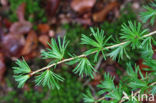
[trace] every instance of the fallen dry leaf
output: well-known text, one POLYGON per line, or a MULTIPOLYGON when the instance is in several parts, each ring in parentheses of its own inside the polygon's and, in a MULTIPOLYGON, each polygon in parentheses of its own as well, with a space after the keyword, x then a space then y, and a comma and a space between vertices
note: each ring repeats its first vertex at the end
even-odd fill
POLYGON ((2 39, 1 42, 2 49, 3 53, 7 55, 8 56, 13 56, 17 57, 21 55, 21 50, 23 47, 25 43, 25 40, 23 36, 21 35, 16 35, 8 34, 4 36, 0 39, 2 39))
POLYGON ((28 54, 33 50, 37 48, 37 45, 38 41, 36 33, 34 31, 30 31, 28 34, 27 38, 26 39, 26 43, 22 51, 22 55, 27 55, 28 54))
POLYGON ((19 20, 19 21, 12 24, 9 30, 10 30, 10 33, 13 34, 17 35, 18 34, 23 34, 29 32, 32 27, 32 24, 24 19, 25 10, 26 4, 24 3, 22 3, 18 8, 16 12, 17 12, 17 16, 19 20))
POLYGON ((4 61, 4 56, 1 52, 0 54, 0 82, 4 81, 3 80, 3 77, 6 70, 5 62, 4 61))
POLYGON ((50 26, 47 24, 40 24, 39 23, 38 28, 41 33, 48 33, 50 29, 50 26))
POLYGON ((91 10, 94 5, 96 1, 97 0, 72 0, 71 4, 71 8, 75 11, 81 13, 87 12, 91 10))
POLYGON ((46 9, 45 7, 47 15, 50 17, 54 16, 56 13, 58 6, 59 8, 60 0, 47 0, 46 3, 46 9))
POLYGON ((115 2, 112 2, 107 5, 100 11, 93 14, 93 20, 96 22, 100 22, 104 21, 108 13, 113 9, 118 6, 118 2, 114 1, 115 2))
POLYGON ((32 27, 32 24, 31 23, 27 21, 22 21, 24 22, 16 22, 11 25, 10 30, 11 33, 16 35, 21 34, 23 34, 29 32, 32 27))
POLYGON ((25 9, 26 5, 27 4, 23 3, 18 6, 20 7, 18 7, 16 12, 17 14, 18 19, 20 22, 25 21, 24 17, 25 13, 25 9))
POLYGON ((46 35, 43 35, 39 36, 39 42, 40 42, 46 47, 48 47, 48 44, 47 44, 49 41, 50 40, 48 36, 46 35))

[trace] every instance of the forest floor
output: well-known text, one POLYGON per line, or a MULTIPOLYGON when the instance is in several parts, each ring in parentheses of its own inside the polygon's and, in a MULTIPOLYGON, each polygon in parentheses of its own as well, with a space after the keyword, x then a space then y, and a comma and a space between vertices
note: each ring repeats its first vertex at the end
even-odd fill
MULTIPOLYGON (((34 70, 38 69, 49 63, 49 60, 40 60, 41 56, 40 55, 41 50, 48 48, 47 42, 49 42, 51 38, 56 38, 60 35, 62 37, 66 35, 68 40, 70 40, 70 51, 74 51, 77 55, 81 51, 86 50, 86 47, 82 47, 79 43, 81 34, 90 35, 89 27, 98 27, 104 30, 106 34, 112 34, 116 35, 120 32, 121 24, 127 22, 128 20, 139 21, 139 17, 138 13, 144 10, 142 6, 150 1, 150 0, 89 0, 0 0, 0 103, 61 103, 83 103, 81 94, 88 88, 92 89, 93 94, 96 89, 96 85, 98 85, 103 78, 104 72, 109 72, 113 76, 115 76, 115 83, 119 83, 120 75, 124 70, 123 66, 114 61, 110 58, 104 61, 102 57, 94 67, 99 70, 97 75, 94 80, 80 78, 73 74, 71 69, 66 64, 62 64, 57 67, 57 72, 66 78, 66 81, 62 84, 62 88, 59 92, 56 90, 50 90, 50 91, 46 88, 36 86, 30 81, 21 89, 17 88, 17 84, 13 78, 12 66, 15 65, 15 60, 18 58, 24 57, 34 70)), ((152 26, 154 27, 150 29, 155 29, 156 26, 152 26)), ((145 27, 149 27, 149 25, 144 25, 145 27)), ((153 57, 156 58, 156 53, 153 57)), ((140 60, 138 63, 142 62, 140 60)))

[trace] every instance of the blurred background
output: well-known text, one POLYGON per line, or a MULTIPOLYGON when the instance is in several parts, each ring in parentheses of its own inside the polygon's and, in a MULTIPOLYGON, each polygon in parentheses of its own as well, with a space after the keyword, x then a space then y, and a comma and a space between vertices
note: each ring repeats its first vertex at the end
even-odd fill
MULTIPOLYGON (((124 70, 122 62, 118 63, 113 61, 109 57, 105 62, 101 56, 97 64, 95 64, 95 68, 99 71, 93 81, 87 77, 83 79, 72 73, 72 70, 74 67, 63 64, 57 66, 56 72, 61 75, 65 78, 64 82, 60 84, 62 89, 58 90, 50 90, 45 87, 34 86, 33 80, 30 79, 22 89, 17 88, 17 84, 14 79, 13 76, 12 66, 16 65, 14 61, 18 58, 24 57, 32 69, 35 70, 40 68, 48 64, 51 60, 45 60, 41 59, 40 53, 42 49, 48 48, 47 42, 52 38, 62 37, 66 35, 68 40, 70 40, 70 43, 68 47, 68 51, 75 54, 79 55, 84 51, 88 49, 80 44, 80 40, 81 34, 89 35, 90 33, 89 27, 98 27, 104 30, 107 36, 112 35, 114 36, 111 38, 118 38, 121 26, 125 22, 129 20, 135 21, 139 21, 139 17, 138 13, 144 10, 142 6, 147 4, 152 0, 0 0, 0 103, 83 103, 82 93, 85 93, 89 87, 94 95, 97 86, 103 78, 104 72, 109 72, 113 76, 115 76, 115 82, 118 83, 121 75, 124 70)), ((146 24, 145 27, 149 27, 146 24)), ((138 63, 142 62, 140 60, 138 63)), ((135 54, 134 59, 135 61, 135 54)))

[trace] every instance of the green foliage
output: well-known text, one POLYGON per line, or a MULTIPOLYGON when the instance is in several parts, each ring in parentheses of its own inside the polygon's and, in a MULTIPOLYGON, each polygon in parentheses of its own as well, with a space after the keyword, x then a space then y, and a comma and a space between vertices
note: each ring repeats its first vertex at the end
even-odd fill
POLYGON ((105 73, 104 76, 104 81, 100 83, 102 84, 98 85, 98 87, 102 89, 103 90, 101 90, 98 92, 100 95, 105 93, 106 92, 110 91, 114 89, 115 89, 114 80, 113 76, 112 78, 108 73, 105 73))
MULTIPOLYGON (((129 59, 130 59, 130 55, 129 52, 131 49, 132 47, 132 50, 136 49, 140 48, 139 49, 141 48, 152 49, 148 47, 151 47, 150 38, 144 40, 143 37, 145 34, 146 32, 147 34, 148 29, 146 29, 142 30, 141 23, 139 23, 137 24, 136 22, 132 23, 132 21, 129 21, 127 26, 125 23, 121 26, 121 32, 123 33, 120 33, 121 37, 120 37, 122 40, 123 38, 126 43, 124 43, 124 44, 114 48, 112 50, 108 55, 108 56, 112 57, 113 60, 116 60, 118 57, 118 61, 120 61, 120 60, 125 58, 125 57, 129 59), (128 48, 130 44, 131 48, 128 48)), ((119 41, 118 39, 118 41, 117 44, 119 41)))
POLYGON ((141 45, 142 47, 142 52, 141 50, 143 57, 144 58, 151 58, 153 56, 154 52, 153 51, 152 44, 153 38, 151 37, 146 37, 143 41, 141 45))
POLYGON ((14 74, 21 74, 30 73, 31 71, 30 67, 28 65, 24 59, 23 57, 23 61, 17 60, 16 63, 18 66, 19 67, 13 67, 14 71, 14 74))
POLYGON ((44 59, 55 59, 55 62, 62 60, 64 57, 65 52, 68 44, 70 42, 66 42, 65 38, 64 36, 63 41, 61 45, 61 39, 62 38, 58 37, 58 46, 55 39, 54 41, 53 37, 51 40, 51 44, 48 43, 51 49, 48 48, 47 51, 42 51, 42 53, 41 54, 44 59))
POLYGON ((128 44, 127 43, 125 44, 120 46, 113 49, 108 55, 109 56, 114 60, 116 60, 118 57, 118 61, 120 61, 122 59, 123 60, 125 56, 130 59, 130 57, 127 51, 127 48, 126 48, 128 44))
POLYGON ((151 75, 152 73, 152 75, 156 75, 156 60, 149 58, 150 59, 145 59, 144 64, 145 65, 146 65, 150 68, 143 68, 148 71, 152 71, 151 75))
POLYGON ((83 97, 84 101, 84 102, 91 103, 95 102, 94 97, 93 97, 91 92, 89 91, 91 90, 87 90, 87 94, 83 94, 84 99, 83 97))
POLYGON ((114 80, 113 76, 112 78, 108 73, 105 73, 104 76, 104 81, 100 82, 102 83, 100 84, 96 87, 100 88, 99 93, 98 91, 99 96, 105 94, 103 97, 103 99, 99 99, 95 100, 96 99, 92 96, 90 91, 87 91, 87 94, 82 96, 84 96, 84 102, 90 103, 99 102, 104 103, 108 102, 112 103, 116 103, 120 101, 122 97, 122 89, 120 85, 118 89, 118 87, 115 87, 114 80), (107 98, 110 98, 110 101, 107 101, 107 98))
POLYGON ((17 67, 13 67, 15 76, 14 75, 15 80, 19 83, 18 86, 19 88, 23 87, 25 83, 29 78, 30 76, 27 74, 31 72, 31 69, 30 68, 24 59, 23 60, 23 61, 18 60, 16 61, 17 67))
MULTIPOLYGON (((136 16, 132 9, 131 8, 131 4, 130 6, 129 4, 125 6, 127 7, 123 9, 120 14, 122 14, 119 19, 116 19, 115 22, 108 22, 106 21, 102 24, 100 26, 101 29, 105 30, 105 36, 108 37, 111 35, 112 36, 109 41, 109 45, 114 45, 118 43, 121 43, 120 36, 119 34, 121 33, 121 29, 124 22, 127 22, 127 20, 131 21, 135 21, 136 20, 136 16)), ((108 56, 109 56, 114 60, 118 60, 118 61, 121 65, 128 61, 130 60, 128 59, 138 59, 135 57, 139 56, 137 54, 138 51, 131 52, 130 48, 128 48, 127 44, 114 48, 112 48, 112 51, 109 51, 108 56)))
POLYGON ((27 75, 16 75, 14 76, 15 80, 20 84, 18 84, 18 88, 19 88, 23 87, 25 83, 29 78, 31 76, 27 75))
POLYGON ((136 22, 132 23, 132 21, 129 21, 127 26, 125 23, 122 25, 121 32, 123 33, 120 33, 121 37, 119 38, 124 39, 125 43, 124 44, 114 48, 112 50, 108 55, 108 56, 112 57, 113 61, 114 60, 118 59, 118 61, 123 60, 125 57, 129 59, 131 58, 131 52, 129 51, 134 51, 138 49, 139 51, 139 52, 143 53, 148 56, 152 56, 153 54, 152 45, 151 43, 153 39, 152 37, 146 37, 145 39, 145 34, 149 33, 148 32, 148 29, 143 29, 141 23, 139 23, 137 24, 136 22), (129 46, 130 44, 130 48, 129 46), (147 52, 148 50, 148 54, 147 52))
MULTIPOLYGON (((104 79, 97 87, 101 89, 98 92, 99 97, 102 96, 102 98, 96 99, 92 96, 89 91, 84 97, 85 102, 89 102, 90 100, 90 103, 98 102, 105 103, 118 103, 121 99, 123 95, 123 91, 125 93, 126 90, 126 93, 129 97, 130 99, 125 103, 132 103, 132 101, 131 94, 133 90, 133 94, 134 93, 139 90, 140 90, 140 94, 139 95, 143 94, 141 93, 146 93, 146 92, 150 93, 150 92, 154 94, 156 93, 155 86, 156 85, 149 85, 152 83, 150 79, 148 79, 149 75, 147 73, 145 77, 144 76, 141 71, 140 72, 139 66, 134 65, 134 69, 130 63, 128 63, 127 66, 127 75, 120 80, 121 81, 118 86, 115 86, 114 82, 114 78, 109 75, 110 74, 105 73, 104 75, 104 79)), ((133 103, 139 103, 138 101, 134 101, 133 103)))
POLYGON ((58 81, 62 81, 63 83, 64 78, 63 78, 60 76, 56 74, 50 70, 47 70, 45 71, 41 74, 38 76, 36 76, 35 81, 36 85, 38 86, 42 84, 44 86, 48 86, 49 88, 53 88, 53 90, 56 86, 57 89, 61 89, 60 88, 57 82, 58 81))
POLYGON ((122 30, 121 28, 122 33, 121 34, 120 32, 121 36, 120 38, 126 40, 124 41, 129 41, 132 48, 132 49, 136 49, 137 48, 141 45, 141 41, 140 41, 143 37, 148 31, 148 29, 144 29, 143 31, 141 23, 136 24, 138 23, 134 22, 133 24, 131 21, 128 21, 128 25, 125 24, 125 22, 122 26, 122 30))
POLYGON ((93 35, 95 40, 94 40, 83 34, 81 40, 82 41, 81 44, 84 44, 89 45, 93 47, 95 47, 85 52, 84 54, 88 55, 92 53, 93 52, 97 52, 94 58, 94 61, 97 61, 98 56, 100 52, 101 51, 105 59, 104 49, 103 51, 103 49, 106 45, 106 44, 110 38, 111 36, 108 38, 107 39, 104 35, 104 31, 102 30, 100 31, 97 27, 97 32, 95 32, 93 28, 90 28, 90 29, 92 33, 92 35, 93 35))
POLYGON ((129 62, 127 65, 128 69, 127 70, 127 75, 130 76, 124 79, 129 79, 130 77, 131 80, 139 78, 138 77, 138 75, 139 67, 135 65, 135 71, 134 71, 132 66, 129 62))
MULTIPOLYGON (((135 66, 135 70, 134 71, 132 67, 129 63, 128 66, 128 71, 127 69, 128 78, 124 78, 126 81, 128 85, 125 85, 119 84, 119 86, 115 86, 114 81, 113 83, 114 79, 108 74, 105 74, 104 78, 106 79, 98 86, 101 89, 98 94, 100 96, 106 93, 105 97, 104 99, 96 101, 105 102, 107 101, 105 98, 111 98, 110 102, 111 102, 115 103, 120 101, 122 97, 122 92, 124 87, 128 88, 133 91, 139 89, 143 92, 147 91, 150 88, 149 85, 152 82, 147 80, 148 74, 144 77, 140 70, 138 66, 135 66), (141 79, 139 77, 140 75, 141 79)), ((123 24, 122 29, 121 29, 123 33, 120 35, 122 35, 121 39, 125 39, 126 42, 121 43, 114 46, 110 46, 110 48, 114 48, 115 47, 114 51, 109 54, 108 55, 116 59, 117 57, 122 58, 126 55, 129 57, 126 50, 127 50, 128 45, 129 46, 133 48, 129 50, 139 49, 137 48, 145 49, 146 51, 152 49, 151 42, 152 38, 144 39, 147 35, 145 35, 145 32, 147 32, 147 29, 144 29, 142 33, 141 30, 141 24, 131 23, 133 22, 129 21, 129 25, 123 24), (150 49, 148 48, 146 47, 150 47, 150 49), (141 46, 146 46, 144 47, 141 46)), ((108 47, 106 49, 107 42, 110 38, 109 36, 106 40, 105 36, 103 36, 104 32, 103 31, 99 32, 98 28, 96 33, 92 28, 91 30, 93 34, 94 38, 95 39, 92 39, 84 35, 82 35, 82 42, 80 43, 92 46, 93 48, 90 49, 88 54, 85 53, 85 55, 75 56, 65 60, 70 61, 66 64, 72 65, 78 63, 73 72, 78 74, 83 77, 84 75, 89 76, 94 79, 94 72, 96 71, 93 67, 91 63, 87 58, 86 56, 88 56, 92 54, 97 52, 98 53, 96 57, 97 58, 99 54, 99 52, 107 49, 108 47)), ((56 65, 55 63, 64 59, 64 56, 68 42, 66 42, 64 37, 62 44, 59 36, 58 41, 58 45, 54 39, 51 40, 51 44, 48 45, 52 48, 46 51, 42 52, 42 56, 46 59, 50 58, 56 60, 53 63, 56 65)), ((48 68, 52 67, 48 65, 46 70, 38 76, 36 76, 35 81, 36 85, 41 85, 46 86, 59 89, 59 84, 58 86, 57 81, 63 81, 63 78, 56 74, 50 70, 48 68)), ((15 78, 19 83, 21 87, 23 86, 25 82, 29 77, 29 75, 22 75, 21 79, 20 78, 21 74, 20 76, 15 78)), ((83 95, 86 96, 84 100, 89 102, 93 101, 93 97, 88 93, 87 95, 83 95)), ((27 63, 25 61, 23 64, 22 65, 27 63)), ((20 70, 18 74, 22 72, 20 70)), ((18 65, 21 66, 21 64, 18 65)))
POLYGON ((12 21, 17 21, 17 18, 16 11, 19 5, 23 3, 26 3, 26 9, 25 14, 26 20, 29 20, 31 22, 35 22, 37 20, 42 20, 40 21, 45 22, 47 19, 45 15, 45 12, 43 8, 40 8, 42 7, 38 4, 42 1, 38 0, 9 0, 10 6, 11 15, 9 16, 12 21))
MULTIPOLYGON (((104 31, 103 30, 95 29, 91 28, 91 30, 93 37, 85 36, 87 35, 82 35, 81 42, 81 44, 86 44, 89 48, 89 49, 81 55, 77 56, 71 56, 71 58, 65 58, 66 50, 68 44, 69 43, 65 41, 65 37, 62 43, 60 37, 58 39, 58 45, 57 42, 53 39, 51 40, 50 49, 47 50, 42 52, 42 55, 44 59, 50 59, 54 60, 52 65, 49 65, 38 70, 30 73, 26 71, 20 70, 17 68, 15 68, 15 74, 19 74, 15 76, 14 76, 17 82, 18 81, 21 88, 29 77, 30 76, 42 71, 43 72, 39 75, 35 77, 35 81, 36 85, 41 85, 59 89, 59 88, 64 85, 59 86, 57 82, 59 81, 63 81, 64 79, 60 76, 56 74, 52 71, 49 69, 53 66, 57 67, 56 66, 61 63, 68 62, 67 64, 72 65, 77 64, 77 65, 73 71, 74 73, 78 74, 83 77, 85 76, 89 76, 94 79, 94 72, 96 72, 91 61, 88 59, 90 55, 95 54, 94 58, 94 62, 96 62, 98 58, 99 55, 108 56, 109 56, 115 60, 116 59, 120 60, 121 59, 125 59, 125 57, 131 59, 130 63, 127 64, 127 75, 120 79, 120 81, 118 85, 114 83, 114 77, 111 77, 109 74, 105 73, 104 76, 104 81, 102 81, 100 85, 98 85, 99 90, 98 93, 99 98, 94 98, 94 97, 90 91, 87 91, 87 94, 83 94, 85 103, 86 102, 117 103, 122 99, 123 94, 124 90, 129 96, 131 92, 141 91, 141 93, 150 93, 152 89, 154 95, 155 91, 155 84, 152 83, 155 82, 155 69, 155 63, 156 62, 151 59, 152 53, 153 55, 152 45, 153 37, 149 37, 155 33, 146 34, 148 33, 148 29, 144 29, 140 23, 129 21, 127 26, 125 22, 121 27, 121 32, 119 36, 121 36, 122 37, 113 39, 109 36, 104 35, 104 31), (145 61, 145 64, 148 65, 152 73, 146 72, 146 74, 143 74, 139 67, 135 64, 130 57, 131 57, 130 52, 132 52, 136 53, 136 51, 140 51, 136 55, 144 55, 144 53, 149 53, 150 57, 145 57, 153 61, 145 61), (108 39, 110 41, 114 41, 114 43, 108 43, 108 39), (109 54, 106 54, 106 50, 107 52, 109 54), (123 41, 125 42, 120 42, 123 41)), ((22 63, 22 67, 24 65, 27 63, 22 63)), ((19 63, 19 68, 21 66, 20 61, 19 63)), ((131 103, 130 99, 127 103, 131 103)), ((73 52, 73 54, 69 53, 71 55, 75 54, 73 52)), ((137 57, 138 60, 138 56, 137 57)))
POLYGON ((87 58, 76 58, 76 59, 67 63, 67 64, 72 65, 76 63, 78 63, 74 70, 73 71, 74 73, 78 73, 80 74, 78 75, 83 77, 85 73, 86 76, 91 76, 89 77, 94 78, 93 74, 94 75, 93 73, 96 71, 90 62, 87 58))
POLYGON ((140 14, 141 20, 144 22, 142 23, 147 23, 148 20, 150 20, 150 24, 152 24, 153 25, 155 21, 156 16, 156 12, 154 8, 156 8, 156 4, 153 2, 148 6, 144 6, 144 8, 146 11, 145 12, 141 12, 140 14))
MULTIPOLYGON (((105 93, 107 93, 107 94, 103 97, 107 98, 111 98, 111 102, 114 103, 119 102, 121 100, 122 96, 122 92, 121 87, 117 88, 116 86, 115 88, 115 85, 113 81, 114 81, 114 78, 109 75, 110 74, 105 73, 104 75, 104 79, 106 79, 102 82, 101 83, 101 84, 97 86, 101 89, 98 93, 100 95, 101 95, 105 93), (108 93, 106 92, 110 92, 108 93)), ((106 99, 102 100, 102 102, 107 102, 104 100, 106 99)))
POLYGON ((149 86, 148 85, 146 81, 143 81, 138 79, 135 81, 133 81, 129 83, 129 87, 133 89, 131 90, 136 90, 142 88, 143 89, 147 89, 145 88, 149 86))
POLYGON ((127 67, 127 75, 124 79, 126 80, 124 81, 128 83, 128 85, 127 86, 133 90, 131 91, 139 89, 143 90, 142 91, 142 92, 148 89, 148 85, 149 83, 147 79, 147 73, 145 77, 143 75, 139 68, 140 67, 135 65, 134 67, 135 69, 134 71, 133 68, 131 64, 129 62, 127 65, 128 69, 127 67), (139 77, 140 75, 141 79, 139 77))
POLYGON ((156 86, 153 86, 150 92, 154 95, 156 94, 156 86))

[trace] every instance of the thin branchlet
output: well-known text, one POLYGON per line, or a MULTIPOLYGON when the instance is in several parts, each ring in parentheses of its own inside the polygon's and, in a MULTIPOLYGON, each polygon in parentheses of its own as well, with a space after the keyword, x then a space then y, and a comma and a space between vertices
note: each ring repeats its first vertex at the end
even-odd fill
MULTIPOLYGON (((66 59, 63 60, 56 63, 54 63, 45 67, 42 68, 35 71, 32 71, 30 74, 31 76, 39 72, 43 71, 52 67, 56 65, 70 61, 75 59, 78 58, 86 57, 86 55, 84 54, 77 56, 66 59)), ((124 42, 110 46, 108 46, 102 49, 102 50, 111 49, 117 47, 118 47, 127 43, 129 42, 127 41, 124 42)), ((156 34, 156 31, 152 31, 154 32, 151 32, 143 36, 142 38, 148 37, 153 35, 156 34)), ((89 54, 90 55, 95 54, 97 51, 95 51, 89 54)))
MULTIPOLYGON (((91 53, 90 50, 88 54, 84 54, 77 56, 73 56, 70 58, 64 59, 63 55, 62 57, 61 55, 60 61, 57 61, 47 66, 42 68, 35 71, 31 71, 30 67, 28 65, 25 61, 26 60, 21 61, 17 60, 17 63, 19 67, 14 67, 14 72, 16 75, 14 76, 16 81, 19 82, 18 88, 19 87, 23 87, 25 82, 32 76, 42 71, 43 72, 39 75, 35 77, 35 81, 36 85, 40 85, 47 86, 50 88, 55 88, 59 89, 60 88, 57 82, 59 81, 63 82, 64 80, 65 79, 57 74, 55 74, 51 68, 52 67, 62 63, 68 62, 69 66, 71 62, 71 64, 79 63, 74 70, 74 72, 79 73, 79 75, 83 76, 83 73, 85 73, 85 75, 90 75, 92 78, 94 73, 92 72, 96 72, 96 71, 91 64, 88 59, 87 56, 91 55, 96 53, 96 54, 102 51, 102 52, 106 50, 115 48, 120 47, 131 42, 130 40, 124 42, 110 46, 106 46, 106 47, 102 45, 99 46, 99 44, 95 42, 93 46, 95 46, 95 48, 94 50, 93 48, 91 53), (26 69, 21 69, 23 67, 26 69), (78 68, 80 69, 77 69, 78 68)), ((115 92, 118 96, 114 98, 121 103, 123 102, 122 98, 120 85, 119 88, 114 86, 113 81, 114 79, 110 77, 108 76, 110 75, 105 75, 106 81, 107 82, 103 82, 103 83, 100 87, 104 89, 109 89, 107 90, 113 89, 113 92, 106 91, 109 92, 112 96, 115 94, 111 94, 115 92), (108 85, 110 86, 105 86, 108 85)), ((52 53, 57 55, 52 55, 51 57, 56 59, 57 60, 59 58, 54 58, 58 55, 60 55, 56 53, 61 51, 59 50, 65 51, 65 48, 62 49, 61 44, 59 41, 60 49, 55 45, 56 46, 54 51, 56 51, 52 53)), ((147 34, 139 38, 140 39, 148 38, 153 35, 156 34, 156 30, 152 32, 147 34)), ((105 96, 98 99, 95 99, 95 103, 102 101, 106 99, 106 97, 105 96)), ((133 71, 129 71, 133 77, 137 77, 134 73, 133 71)), ((146 86, 154 86, 156 83, 156 82, 154 82, 148 85, 146 86)), ((138 66, 136 69, 136 73, 138 73, 139 71, 138 66)), ((138 92, 142 91, 141 90, 140 88, 136 88, 138 89, 138 92)), ((101 90, 100 94, 101 93, 107 92, 102 90, 101 90)), ((141 73, 140 76, 144 79, 145 79, 141 73)), ((89 98, 85 94, 86 100, 88 100, 87 98, 89 98)), ((110 55, 106 54, 104 55, 108 56, 110 55)), ((64 46, 65 42, 65 40, 63 44, 64 46)), ((47 54, 50 56, 52 54, 47 54)), ((88 44, 91 42, 87 42, 88 44)), ((141 83, 143 82, 139 81, 137 82, 141 82, 141 83)), ((151 42, 152 41, 148 42, 151 43, 151 42)), ((136 78, 135 78, 136 80, 138 79, 136 78)), ((144 83, 145 85, 147 84, 145 83, 144 83)), ((146 39, 144 42, 145 43, 146 39)), ((131 82, 134 83, 136 82, 131 82)), ((87 38, 86 36, 85 38, 87 38)), ((84 41, 83 43, 85 43, 84 41)), ((101 43, 100 41, 99 43, 101 43)), ((50 51, 48 52, 50 53, 50 51)), ((45 51, 44 53, 46 53, 45 51)), ((92 101, 94 101, 93 99, 92 101)))

